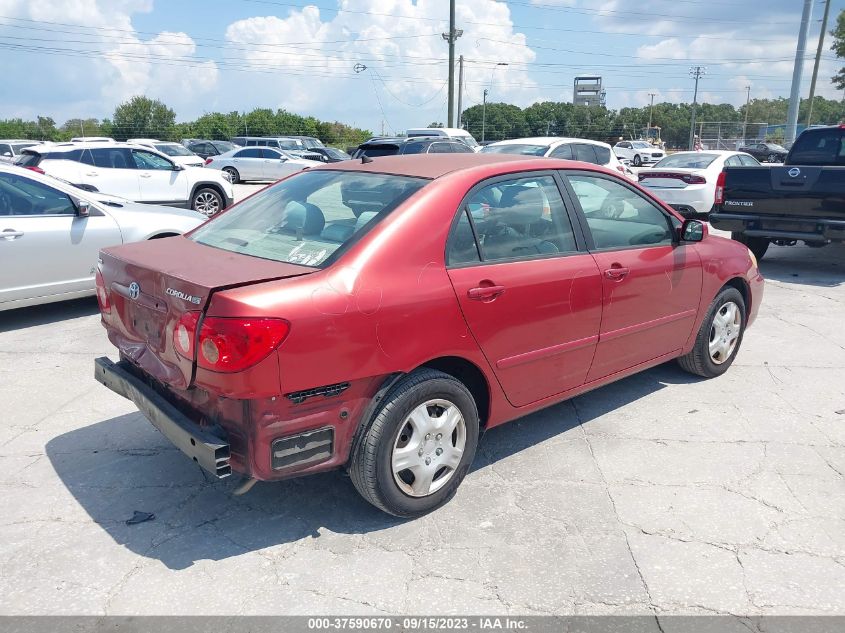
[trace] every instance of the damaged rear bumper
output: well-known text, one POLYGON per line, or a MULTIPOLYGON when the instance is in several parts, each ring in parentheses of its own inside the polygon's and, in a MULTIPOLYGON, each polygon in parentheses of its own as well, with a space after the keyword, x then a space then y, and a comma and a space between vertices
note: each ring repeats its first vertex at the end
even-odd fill
POLYGON ((231 474, 230 455, 230 446, 227 441, 198 426, 185 415, 148 385, 127 370, 125 361, 115 363, 105 356, 95 360, 95 379, 116 393, 132 401, 154 426, 158 429, 180 450, 209 473, 219 478, 223 478, 231 474))

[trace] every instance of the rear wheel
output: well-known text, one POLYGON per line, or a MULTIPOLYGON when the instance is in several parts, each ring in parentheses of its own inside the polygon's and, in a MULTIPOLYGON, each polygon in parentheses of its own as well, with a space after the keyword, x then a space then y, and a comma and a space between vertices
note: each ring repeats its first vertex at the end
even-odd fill
POLYGON ((746 245, 754 255, 758 261, 762 259, 768 250, 770 242, 769 238, 761 237, 751 237, 739 232, 732 232, 732 239, 746 245))
POLYGON ((229 175, 230 181, 234 184, 239 184, 240 180, 239 172, 233 167, 226 167, 222 170, 229 175))
POLYGON ((353 484, 365 499, 387 513, 406 518, 421 516, 443 505, 451 499, 472 463, 478 441, 479 421, 475 401, 463 383, 446 373, 423 368, 410 374, 393 387, 371 420, 366 421, 352 450, 349 471, 353 484))
POLYGON ((637 167, 641 166, 642 165, 642 161, 641 157, 638 153, 633 160, 633 165, 637 167))
POLYGON ((771 163, 778 162, 778 156, 775 154, 769 154, 767 158, 767 162, 771 163))
POLYGON ((746 321, 746 306, 742 294, 734 287, 725 287, 717 296, 712 303, 696 337, 693 349, 686 355, 678 359, 680 366, 687 372, 707 378, 715 377, 725 373, 735 359, 743 338, 746 321))
POLYGON ((210 217, 219 212, 223 207, 223 201, 222 196, 215 190, 207 187, 198 189, 195 193, 192 201, 191 208, 210 217))

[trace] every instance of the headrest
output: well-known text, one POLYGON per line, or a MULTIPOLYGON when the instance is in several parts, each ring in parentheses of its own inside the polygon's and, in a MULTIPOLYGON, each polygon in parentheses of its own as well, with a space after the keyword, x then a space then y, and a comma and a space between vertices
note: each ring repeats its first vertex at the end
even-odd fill
POLYGON ((317 206, 307 202, 303 203, 295 201, 291 201, 286 206, 279 227, 284 232, 295 234, 301 229, 302 235, 319 235, 325 226, 325 219, 323 213, 317 206))
POLYGON ((544 206, 544 197, 539 187, 511 186, 504 190, 499 204, 492 209, 492 216, 500 222, 508 224, 526 224, 535 222, 542 218, 544 206))

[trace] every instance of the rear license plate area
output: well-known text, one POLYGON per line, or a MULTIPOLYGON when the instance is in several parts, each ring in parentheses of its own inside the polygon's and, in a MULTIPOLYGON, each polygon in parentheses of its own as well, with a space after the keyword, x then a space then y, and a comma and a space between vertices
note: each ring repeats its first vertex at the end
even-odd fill
POLYGON ((785 222, 762 222, 762 228, 765 230, 770 230, 794 232, 815 232, 815 223, 785 222))
POLYGON ((150 346, 157 349, 160 348, 163 334, 164 322, 164 314, 134 302, 129 303, 129 317, 133 332, 142 340, 146 341, 150 346))

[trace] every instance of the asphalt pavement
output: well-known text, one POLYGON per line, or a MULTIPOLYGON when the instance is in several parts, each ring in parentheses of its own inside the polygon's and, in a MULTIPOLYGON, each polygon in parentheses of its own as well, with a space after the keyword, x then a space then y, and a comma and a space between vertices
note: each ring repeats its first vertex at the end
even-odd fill
POLYGON ((405 522, 382 514, 362 500, 340 471, 281 483, 260 483, 243 497, 231 495, 238 481, 210 481, 124 400, 93 380, 93 358, 116 354, 101 328, 94 299, 0 313, 0 495, 0 614, 684 614, 845 614, 845 327, 845 248, 772 247, 761 266, 768 283, 760 314, 729 373, 714 380, 697 380, 669 363, 488 432, 483 439, 473 468, 451 504, 421 519, 405 522), (153 520, 126 526, 135 511, 153 513, 153 520))

